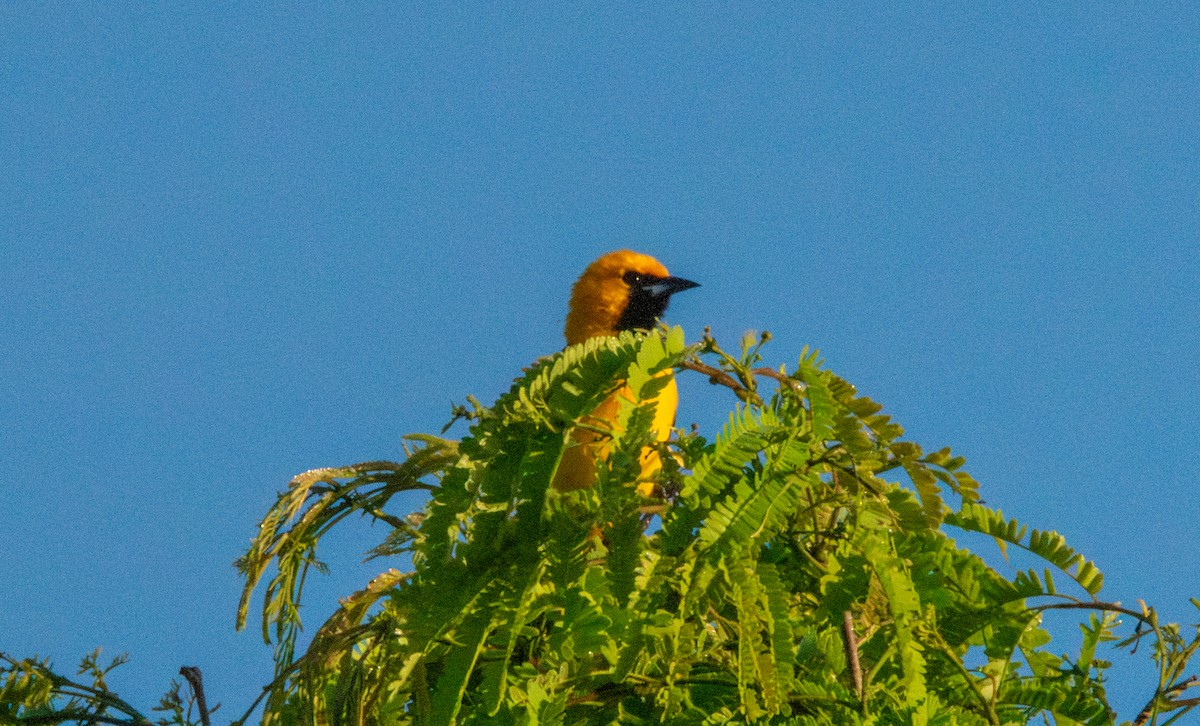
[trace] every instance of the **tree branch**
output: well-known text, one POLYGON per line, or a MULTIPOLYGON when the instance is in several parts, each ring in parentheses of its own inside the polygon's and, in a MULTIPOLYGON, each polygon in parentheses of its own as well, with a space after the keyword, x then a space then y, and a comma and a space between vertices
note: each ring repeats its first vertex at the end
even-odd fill
POLYGON ((854 627, 853 617, 850 610, 845 610, 843 616, 843 633, 845 650, 848 664, 850 668, 854 687, 860 701, 864 700, 864 688, 863 675, 858 652, 858 642, 854 627))
POLYGON ((187 666, 182 666, 179 672, 188 682, 191 688, 197 704, 199 711, 201 722, 203 726, 211 726, 210 716, 204 693, 201 670, 197 667, 187 666))

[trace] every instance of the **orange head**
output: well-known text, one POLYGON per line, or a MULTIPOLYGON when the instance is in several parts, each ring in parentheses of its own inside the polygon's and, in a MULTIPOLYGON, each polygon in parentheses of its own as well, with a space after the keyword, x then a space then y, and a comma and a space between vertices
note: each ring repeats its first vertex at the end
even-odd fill
POLYGON ((593 337, 614 335, 623 330, 650 329, 665 311, 672 294, 699 285, 688 280, 670 276, 666 268, 653 257, 627 250, 620 250, 603 255, 588 266, 574 286, 565 327, 565 334, 568 344, 576 344, 593 337))

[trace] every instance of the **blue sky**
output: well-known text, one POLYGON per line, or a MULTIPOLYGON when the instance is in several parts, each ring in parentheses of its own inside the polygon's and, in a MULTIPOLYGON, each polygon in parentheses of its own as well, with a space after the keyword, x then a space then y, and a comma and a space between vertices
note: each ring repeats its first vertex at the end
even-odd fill
MULTIPOLYGON (((988 502, 1032 526, 1060 531, 1107 573, 1107 599, 1151 601, 1170 619, 1196 621, 1187 597, 1200 595, 1195 479, 1200 249, 1200 12, 1188 4, 1063 3, 1021 10, 1002 3, 800 3, 750 8, 724 3, 387 7, 360 5, 63 4, 0 4, 0 390, 0 532, 0 650, 49 656, 67 671, 92 647, 132 656, 111 686, 148 708, 183 664, 200 666, 227 719, 239 714, 269 677, 269 648, 232 627, 239 582, 233 567, 262 514, 295 472, 399 455, 401 434, 440 430, 452 401, 495 399, 524 364, 559 347, 569 285, 591 258, 621 246, 648 252, 703 287, 678 297, 668 316, 695 340, 707 324, 731 347, 746 329, 770 329, 769 363, 794 363, 804 345, 820 348, 829 366, 887 407, 917 442, 963 453, 988 502)), ((313 585, 306 614, 312 628, 382 565, 358 562, 381 532, 349 527, 322 551, 334 571, 313 585)), ((684 377, 680 420, 715 432, 732 401, 699 379, 684 377)), ((1135 671, 1115 695, 1126 711, 1140 707, 1153 683, 1135 671)))

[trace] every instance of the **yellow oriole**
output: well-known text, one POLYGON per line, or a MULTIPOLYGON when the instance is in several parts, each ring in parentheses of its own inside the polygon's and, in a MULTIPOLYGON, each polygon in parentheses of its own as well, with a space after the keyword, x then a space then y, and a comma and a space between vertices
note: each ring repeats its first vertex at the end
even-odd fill
MULTIPOLYGON (((595 337, 616 335, 623 330, 651 330, 666 309, 672 294, 698 286, 695 282, 670 276, 666 268, 653 257, 627 250, 620 250, 603 255, 588 266, 573 287, 565 329, 567 344, 573 345, 595 337)), ((573 442, 564 452, 554 479, 554 488, 565 491, 586 488, 596 481, 596 461, 609 455, 608 438, 580 426, 572 432, 573 442)), ((658 394, 653 429, 659 442, 666 440, 674 423, 678 402, 677 386, 673 378, 658 394)), ((616 428, 619 408, 618 397, 634 400, 633 392, 624 386, 602 402, 583 422, 602 430, 616 428)), ((648 448, 642 457, 642 476, 650 476, 662 466, 657 452, 648 448)), ((651 487, 643 485, 638 488, 645 495, 651 494, 651 487)))

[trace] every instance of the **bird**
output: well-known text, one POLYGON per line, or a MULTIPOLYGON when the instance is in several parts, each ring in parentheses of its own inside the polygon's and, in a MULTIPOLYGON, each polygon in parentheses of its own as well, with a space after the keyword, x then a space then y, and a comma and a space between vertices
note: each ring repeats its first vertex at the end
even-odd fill
MULTIPOLYGON (((618 250, 600 256, 586 268, 573 287, 564 332, 568 345, 575 345, 596 337, 617 335, 623 331, 651 330, 664 313, 673 294, 699 286, 697 282, 671 276, 664 265, 651 256, 629 250, 618 250)), ((614 429, 618 416, 620 398, 635 400, 633 393, 626 385, 613 393, 583 420, 593 428, 577 427, 572 430, 572 440, 564 451, 553 481, 554 488, 560 491, 584 489, 595 484, 597 461, 608 457, 610 446, 608 439, 591 428, 614 429)), ((656 397, 657 405, 652 428, 658 441, 666 441, 674 424, 678 401, 678 390, 671 371, 672 378, 656 397)), ((662 467, 657 451, 648 447, 641 458, 643 480, 662 467)), ((646 497, 653 493, 653 485, 643 482, 637 489, 646 497)))

